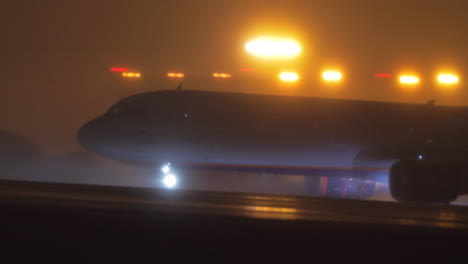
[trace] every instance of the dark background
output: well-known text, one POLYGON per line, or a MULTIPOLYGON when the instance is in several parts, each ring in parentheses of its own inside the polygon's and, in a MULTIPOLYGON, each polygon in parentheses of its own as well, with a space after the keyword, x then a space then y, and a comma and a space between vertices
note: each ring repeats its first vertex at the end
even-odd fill
POLYGON ((442 104, 465 105, 467 92, 463 83, 454 91, 444 91, 430 85, 435 71, 450 66, 463 77, 467 75, 468 18, 466 14, 468 2, 464 0, 348 0, 288 1, 258 0, 128 1, 72 1, 31 0, 2 2, 0 10, 0 59, 0 128, 12 131, 30 139, 51 153, 61 153, 80 149, 75 139, 76 130, 86 121, 102 113, 115 101, 126 95, 137 93, 138 89, 120 90, 107 85, 106 77, 110 65, 128 65, 144 72, 165 72, 173 69, 200 73, 249 66, 255 63, 244 54, 243 45, 246 40, 260 34, 277 34, 298 38, 304 50, 296 66, 305 74, 318 74, 324 65, 338 65, 349 75, 369 74, 369 80, 359 77, 355 84, 332 94, 318 93, 311 87, 294 90, 294 94, 422 103, 430 99, 442 104), (415 70, 423 76, 423 85, 417 91, 407 92, 394 85, 380 86, 371 79, 375 72, 396 72, 403 69, 415 70))

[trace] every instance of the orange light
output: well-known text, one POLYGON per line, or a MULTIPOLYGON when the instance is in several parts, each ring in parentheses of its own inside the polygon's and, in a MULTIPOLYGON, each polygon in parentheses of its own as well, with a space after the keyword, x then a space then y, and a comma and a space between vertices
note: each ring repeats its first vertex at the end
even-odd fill
POLYGON ((125 72, 123 72, 122 75, 123 77, 134 78, 139 78, 141 77, 141 73, 125 72))
POLYGON ((293 214, 298 212, 298 210, 294 208, 281 207, 277 207, 259 206, 247 206, 246 209, 252 211, 262 212, 281 213, 288 213, 293 214))
POLYGON ((449 85, 453 85, 458 83, 459 82, 459 78, 457 75, 450 73, 440 73, 437 77, 437 79, 440 84, 449 85))
POLYGON ((231 74, 225 73, 213 73, 213 77, 218 78, 231 78, 231 74))
POLYGON ((299 78, 299 75, 295 72, 281 72, 279 75, 279 79, 284 82, 297 82, 299 78))
POLYGON ((410 75, 406 74, 407 75, 401 75, 399 78, 399 82, 404 85, 410 85, 408 86, 416 85, 420 83, 420 78, 414 75, 410 75))
POLYGON ((183 73, 179 73, 169 72, 171 73, 167 73, 167 77, 172 78, 183 78, 184 76, 184 74, 183 73))
POLYGON ((322 77, 326 82, 338 82, 342 79, 342 75, 343 76, 341 72, 333 70, 330 70, 323 72, 322 77))

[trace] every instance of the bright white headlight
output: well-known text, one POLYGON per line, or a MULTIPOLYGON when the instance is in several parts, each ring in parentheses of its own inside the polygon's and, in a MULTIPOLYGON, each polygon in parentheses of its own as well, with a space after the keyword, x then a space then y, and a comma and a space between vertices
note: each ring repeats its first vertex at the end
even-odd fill
POLYGON ((168 174, 164 176, 163 181, 164 185, 168 188, 172 188, 176 186, 177 182, 177 179, 175 175, 171 174, 168 174))
POLYGON ((169 173, 170 171, 170 165, 168 164, 164 164, 166 165, 161 166, 161 172, 165 174, 169 173))

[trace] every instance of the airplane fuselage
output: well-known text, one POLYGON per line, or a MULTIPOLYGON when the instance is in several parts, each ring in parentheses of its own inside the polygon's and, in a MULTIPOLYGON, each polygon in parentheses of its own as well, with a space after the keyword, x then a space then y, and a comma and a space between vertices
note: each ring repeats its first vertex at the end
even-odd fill
POLYGON ((158 91, 130 96, 115 104, 108 112, 83 126, 78 133, 79 143, 91 151, 119 160, 150 162, 169 162, 189 164, 241 165, 292 167, 351 168, 388 168, 395 160, 425 158, 438 159, 467 158, 468 110, 462 107, 375 102, 249 94, 182 90, 178 91, 158 91))

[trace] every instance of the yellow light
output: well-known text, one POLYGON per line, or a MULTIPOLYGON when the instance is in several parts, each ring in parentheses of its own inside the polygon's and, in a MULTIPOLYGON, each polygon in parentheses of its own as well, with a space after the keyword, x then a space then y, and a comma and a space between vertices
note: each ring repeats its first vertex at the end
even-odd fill
POLYGON ((276 207, 258 206, 247 206, 246 209, 252 211, 262 212, 279 213, 289 213, 293 214, 298 212, 298 210, 294 208, 276 207))
POLYGON ((213 73, 213 77, 218 78, 231 78, 231 74, 225 73, 213 73))
POLYGON ((245 44, 245 48, 247 52, 255 56, 262 58, 284 59, 293 58, 297 56, 301 53, 302 49, 301 45, 297 41, 290 39, 282 38, 262 37, 250 41, 245 44))
POLYGON ((342 78, 343 77, 341 72, 337 71, 324 71, 322 75, 323 80, 327 81, 328 82, 339 82, 342 78))
POLYGON ((399 78, 400 83, 406 85, 415 85, 419 83, 420 81, 420 80, 417 76, 411 75, 401 75, 399 78))
POLYGON ((451 85, 455 84, 459 82, 459 77, 453 74, 446 73, 442 73, 438 75, 437 79, 440 84, 451 85))
POLYGON ((183 78, 184 76, 184 74, 182 73, 177 73, 169 72, 171 73, 167 73, 167 77, 174 78, 183 78))
POLYGON ((299 77, 299 75, 297 73, 293 72, 283 72, 279 74, 280 81, 281 80, 285 82, 294 82, 298 81, 299 77))
POLYGON ((140 73, 137 73, 136 72, 135 77, 140 78, 141 76, 141 74, 140 73))

